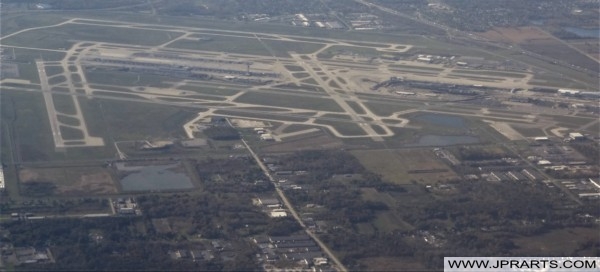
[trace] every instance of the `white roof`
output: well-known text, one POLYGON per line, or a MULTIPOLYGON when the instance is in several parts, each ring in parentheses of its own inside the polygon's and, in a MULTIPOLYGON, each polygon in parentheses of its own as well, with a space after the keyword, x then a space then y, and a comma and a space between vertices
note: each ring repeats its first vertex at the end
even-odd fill
POLYGON ((273 211, 270 213, 270 217, 286 217, 287 215, 288 214, 284 211, 273 211))

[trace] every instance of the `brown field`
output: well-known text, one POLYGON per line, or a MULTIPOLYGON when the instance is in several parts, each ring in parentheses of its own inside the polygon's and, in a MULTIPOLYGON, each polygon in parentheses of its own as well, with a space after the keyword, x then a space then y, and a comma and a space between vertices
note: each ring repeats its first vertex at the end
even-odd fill
POLYGON ((114 183, 112 176, 108 170, 98 167, 73 167, 71 168, 24 168, 19 173, 20 180, 24 183, 38 181, 52 182, 56 187, 55 194, 68 196, 73 195, 77 196, 84 195, 91 195, 117 193, 117 189, 114 183))
POLYGON ((351 151, 368 170, 382 175, 385 181, 401 184, 410 184, 413 180, 421 183, 428 184, 449 179, 453 179, 458 177, 448 166, 439 160, 431 150, 427 149, 413 149, 409 150, 400 150, 396 151, 384 150, 371 150, 351 151), (424 173, 419 171, 427 171, 429 170, 438 172, 424 173))
POLYGON ((319 149, 323 149, 338 148, 342 146, 342 141, 338 139, 320 132, 308 134, 308 135, 315 135, 313 136, 308 136, 304 135, 300 136, 296 139, 290 138, 283 141, 283 142, 271 144, 265 147, 261 147, 261 151, 266 153, 275 152, 288 152, 302 150, 319 149))
POLYGON ((544 39, 550 39, 554 37, 550 34, 537 27, 528 26, 524 27, 516 27, 510 28, 496 27, 486 32, 477 34, 493 41, 509 43, 520 43, 525 42, 529 40, 544 39))
POLYGON ((590 39, 592 40, 577 40, 567 41, 571 46, 576 48, 582 52, 593 58, 597 60, 600 60, 600 40, 590 39))
MULTIPOLYGON (((538 256, 570 256, 574 250, 577 250, 580 244, 589 241, 596 241, 600 240, 600 234, 597 228, 570 228, 568 229, 562 229, 554 230, 544 234, 536 236, 515 239, 514 243, 520 248, 517 250, 525 253, 534 253, 538 256)), ((589 252, 580 252, 579 256, 591 253, 589 252)))
POLYGON ((592 59, 555 38, 547 38, 545 39, 531 39, 519 44, 523 48, 529 51, 561 61, 580 66, 597 72, 600 71, 599 66, 597 61, 592 59))
POLYGON ((172 230, 170 226, 168 218, 154 218, 156 219, 152 219, 152 223, 154 230, 158 233, 164 234, 166 233, 170 233, 172 230))
POLYGON ((493 41, 504 43, 511 43, 519 45, 524 49, 535 53, 561 61, 576 65, 598 72, 599 68, 598 62, 590 57, 590 55, 598 56, 598 50, 597 43, 595 49, 593 45, 589 48, 584 44, 586 50, 581 50, 579 47, 571 46, 538 27, 527 26, 525 27, 503 28, 495 28, 479 35, 493 41), (589 51, 595 52, 593 54, 586 53, 589 51))

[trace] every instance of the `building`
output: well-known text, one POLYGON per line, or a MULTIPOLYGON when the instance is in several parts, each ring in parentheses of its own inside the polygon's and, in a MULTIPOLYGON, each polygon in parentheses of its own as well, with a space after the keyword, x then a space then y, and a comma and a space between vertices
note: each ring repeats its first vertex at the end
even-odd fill
POLYGON ((265 133, 265 134, 260 135, 260 139, 264 141, 273 141, 275 140, 273 136, 270 134, 265 133))
POLYGON ((569 133, 569 139, 573 141, 578 141, 586 139, 584 138, 586 137, 582 134, 577 132, 572 132, 574 133, 569 133))
POLYGON ((271 211, 269 215, 270 217, 274 218, 287 217, 287 212, 285 210, 281 209, 276 209, 272 211, 271 211))

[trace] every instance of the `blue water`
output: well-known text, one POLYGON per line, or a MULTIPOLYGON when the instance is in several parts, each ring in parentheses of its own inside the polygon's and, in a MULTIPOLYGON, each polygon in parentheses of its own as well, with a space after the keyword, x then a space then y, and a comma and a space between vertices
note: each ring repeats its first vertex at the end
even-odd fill
POLYGON ((408 146, 446 146, 464 144, 470 144, 479 143, 479 138, 472 136, 454 136, 432 135, 425 135, 420 137, 417 143, 411 144, 408 146))
POLYGON ((123 191, 149 191, 168 190, 189 189, 193 188, 190 178, 184 173, 175 172, 168 169, 178 168, 180 164, 172 164, 168 165, 162 165, 141 167, 138 171, 132 173, 126 176, 120 181, 123 191))
POLYGON ((590 28, 570 27, 565 27, 564 30, 565 30, 574 34, 575 34, 580 37, 585 38, 600 38, 600 28, 590 28))
POLYGON ((457 129, 461 129, 466 128, 466 124, 464 119, 460 117, 448 115, 436 114, 431 114, 427 113, 427 114, 418 115, 413 119, 433 125, 440 126, 457 129))

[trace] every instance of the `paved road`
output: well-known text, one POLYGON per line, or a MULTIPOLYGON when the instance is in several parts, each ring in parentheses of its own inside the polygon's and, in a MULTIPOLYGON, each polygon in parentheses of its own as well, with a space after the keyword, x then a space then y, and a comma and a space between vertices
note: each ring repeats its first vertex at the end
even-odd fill
MULTIPOLYGON (((365 131, 367 135, 375 141, 383 142, 383 139, 370 125, 365 122, 363 118, 358 115, 354 110, 341 96, 341 95, 331 88, 328 83, 323 80, 316 72, 310 64, 306 63, 306 61, 300 58, 299 55, 293 54, 292 56, 297 62, 301 66, 310 74, 313 79, 317 81, 318 85, 322 87, 326 92, 346 113, 350 115, 352 121, 357 122, 360 127, 365 131)), ((319 62, 314 60, 310 63, 312 63, 318 66, 323 71, 328 71, 317 64, 319 62)), ((330 78, 332 77, 330 74, 330 78)))
POLYGON ((277 193, 283 202, 285 206, 295 219, 305 231, 307 235, 311 237, 328 256, 329 259, 334 262, 337 267, 339 271, 348 271, 346 267, 339 260, 327 246, 315 234, 308 230, 308 229, 298 214, 293 206, 285 195, 283 191, 279 186, 278 182, 272 177, 267 167, 263 163, 255 152, 251 148, 243 138, 242 141, 257 163, 264 173, 274 185, 277 193))
POLYGON ((42 60, 35 60, 40 80, 41 89, 42 91, 49 120, 54 142, 56 148, 63 148, 65 147, 63 139, 61 134, 59 125, 58 121, 56 117, 56 111, 54 105, 53 99, 48 82, 48 77, 47 77, 43 62, 42 60))

